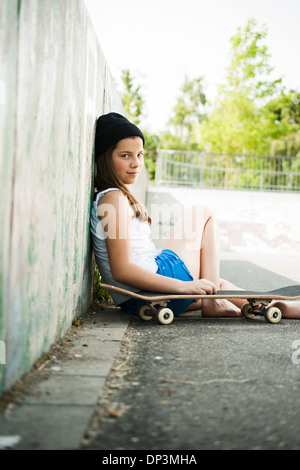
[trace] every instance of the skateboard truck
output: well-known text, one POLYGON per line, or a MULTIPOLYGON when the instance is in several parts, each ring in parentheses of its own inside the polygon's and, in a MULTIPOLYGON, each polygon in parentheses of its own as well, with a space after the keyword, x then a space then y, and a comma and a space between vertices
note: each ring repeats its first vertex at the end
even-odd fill
POLYGON ((244 317, 249 319, 253 319, 256 315, 264 316, 267 322, 272 323, 277 323, 281 320, 282 314, 279 308, 275 307, 267 307, 273 299, 249 299, 247 303, 242 306, 241 312, 244 317))
POLYGON ((142 306, 138 309, 138 314, 140 318, 147 321, 152 319, 154 315, 160 323, 166 325, 172 323, 173 319, 174 319, 174 315, 172 310, 166 307, 169 302, 162 300, 160 301, 148 301, 142 306))

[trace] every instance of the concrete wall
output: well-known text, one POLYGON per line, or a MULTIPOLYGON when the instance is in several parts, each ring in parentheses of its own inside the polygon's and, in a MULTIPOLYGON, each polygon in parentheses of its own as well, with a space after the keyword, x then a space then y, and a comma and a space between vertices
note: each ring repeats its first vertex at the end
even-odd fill
POLYGON ((73 318, 82 313, 90 303, 92 286, 91 253, 89 230, 89 213, 91 193, 93 141, 95 118, 100 114, 111 111, 122 112, 122 106, 101 49, 98 43, 82 0, 0 0, 0 209, 0 339, 6 350, 5 365, 0 364, 0 393, 12 385, 57 338, 62 336, 70 326, 73 318))

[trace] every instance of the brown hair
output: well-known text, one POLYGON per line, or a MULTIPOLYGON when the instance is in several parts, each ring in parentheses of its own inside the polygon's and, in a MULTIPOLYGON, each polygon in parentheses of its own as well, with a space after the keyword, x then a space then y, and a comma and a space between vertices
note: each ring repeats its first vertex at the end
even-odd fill
POLYGON ((106 189, 111 188, 116 188, 120 189, 127 198, 129 203, 132 207, 137 218, 140 218, 141 220, 148 221, 149 225, 151 224, 151 219, 145 210, 143 206, 135 197, 130 191, 125 184, 122 183, 118 178, 114 170, 112 163, 112 153, 118 144, 115 144, 109 148, 100 156, 96 159, 95 163, 96 167, 95 168, 94 185, 95 197, 100 192, 106 189))

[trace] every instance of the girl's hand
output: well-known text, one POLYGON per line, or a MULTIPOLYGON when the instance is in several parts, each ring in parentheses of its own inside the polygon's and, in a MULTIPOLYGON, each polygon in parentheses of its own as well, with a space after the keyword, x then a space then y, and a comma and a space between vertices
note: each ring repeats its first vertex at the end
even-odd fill
POLYGON ((200 280, 188 281, 187 282, 183 281, 182 289, 184 294, 198 294, 202 295, 209 294, 216 294, 217 290, 217 289, 216 285, 212 282, 206 279, 198 279, 200 280))

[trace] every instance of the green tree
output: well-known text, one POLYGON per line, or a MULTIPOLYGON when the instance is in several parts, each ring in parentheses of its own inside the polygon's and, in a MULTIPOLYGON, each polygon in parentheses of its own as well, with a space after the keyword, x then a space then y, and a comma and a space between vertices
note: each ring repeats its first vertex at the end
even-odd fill
POLYGON ((206 115, 205 112, 206 96, 203 90, 203 77, 197 78, 190 80, 186 76, 184 82, 180 89, 180 93, 174 106, 172 115, 168 122, 168 129, 162 136, 162 144, 164 148, 191 150, 197 150, 199 141, 199 125, 206 115))
POLYGON ((121 79, 123 88, 121 92, 121 98, 122 102, 127 118, 131 121, 137 125, 139 125, 143 114, 143 107, 145 102, 143 97, 141 94, 141 86, 135 83, 136 81, 128 69, 124 69, 121 73, 121 79))
POLYGON ((145 165, 147 169, 150 179, 155 179, 155 173, 157 154, 157 150, 160 146, 160 138, 158 135, 154 134, 148 132, 147 129, 143 129, 143 133, 145 138, 145 150, 144 157, 145 165))
POLYGON ((259 27, 253 18, 247 22, 247 26, 243 29, 239 27, 236 34, 231 37, 231 63, 227 70, 227 86, 223 87, 226 91, 247 93, 250 99, 257 101, 273 95, 277 91, 279 82, 281 84, 281 78, 274 80, 267 80, 273 70, 269 63, 270 55, 263 41, 267 36, 267 30, 265 26, 259 27))
POLYGON ((270 80, 270 76, 273 70, 269 63, 270 55, 264 42, 268 32, 265 27, 258 27, 255 19, 250 19, 244 29, 238 28, 237 32, 231 39, 231 62, 227 70, 225 85, 220 86, 213 111, 207 119, 202 122, 200 129, 202 144, 214 152, 245 153, 263 154, 268 152, 269 146, 273 136, 269 129, 270 121, 269 110, 264 105, 275 93, 279 93, 279 87, 281 79, 270 80))
POLYGON ((299 93, 295 90, 290 90, 287 94, 283 90, 280 95, 267 103, 265 107, 270 118, 270 127, 272 130, 272 135, 273 139, 270 145, 270 155, 300 156, 300 100, 298 99, 299 93))

